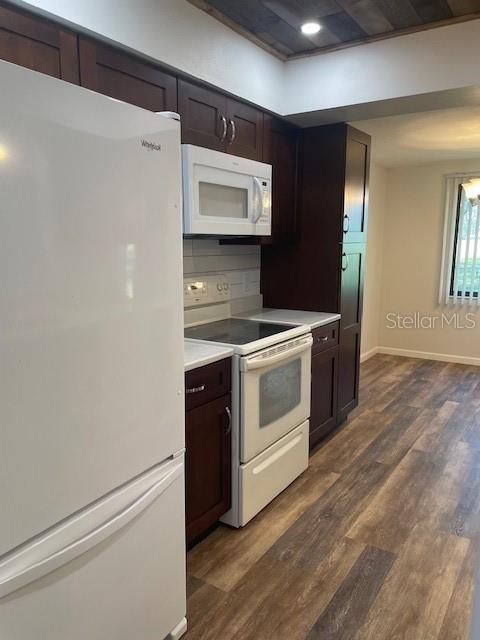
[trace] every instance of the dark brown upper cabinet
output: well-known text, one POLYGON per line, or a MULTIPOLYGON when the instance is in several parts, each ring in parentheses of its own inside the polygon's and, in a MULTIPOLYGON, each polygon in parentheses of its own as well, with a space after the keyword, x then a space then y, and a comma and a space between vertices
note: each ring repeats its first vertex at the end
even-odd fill
POLYGON ((362 244, 366 241, 366 225, 368 202, 369 136, 344 123, 304 129, 300 132, 298 194, 295 240, 292 244, 281 248, 264 246, 262 252, 261 288, 265 305, 269 307, 329 312, 340 312, 343 275, 340 266, 339 248, 344 244, 351 244, 352 234, 355 243, 362 244), (347 199, 353 210, 349 228, 345 224, 344 215, 347 199))
POLYGON ((80 79, 81 85, 95 91, 152 111, 177 111, 177 82, 176 78, 142 59, 125 52, 87 38, 80 37, 79 42, 80 64, 80 79))
POLYGON ((297 188, 298 142, 299 134, 297 128, 279 119, 265 115, 264 122, 264 161, 272 165, 272 233, 270 237, 262 239, 262 244, 275 244, 291 238, 296 231, 297 195, 297 188))
POLYGON ((226 148, 227 152, 238 156, 260 161, 263 161, 263 138, 264 116, 263 112, 255 108, 240 102, 227 98, 227 129, 226 148))
POLYGON ((368 189, 370 154, 370 138, 364 133, 349 127, 346 144, 345 180, 343 229, 343 242, 366 242, 366 229, 368 205, 368 189))
POLYGON ((226 113, 226 97, 216 92, 179 79, 178 84, 178 110, 181 116, 182 142, 221 151, 226 151, 226 140, 228 132, 228 123, 226 113))
POLYGON ((77 35, 59 25, 32 14, 17 9, 2 3, 0 7, 0 58, 12 63, 58 78, 77 84, 79 80, 77 42, 77 35))
POLYGON ((219 92, 182 80, 178 80, 178 109, 181 116, 182 126, 182 142, 205 147, 243 157, 263 161, 263 114, 260 110, 229 98, 219 92))
POLYGON ((317 238, 316 242, 322 245, 337 259, 337 243, 366 242, 366 236, 368 212, 368 184, 370 157, 370 136, 344 123, 302 130, 301 155, 300 202, 302 225, 308 235, 313 229, 317 238), (307 220, 308 216, 314 216, 314 221, 307 220))

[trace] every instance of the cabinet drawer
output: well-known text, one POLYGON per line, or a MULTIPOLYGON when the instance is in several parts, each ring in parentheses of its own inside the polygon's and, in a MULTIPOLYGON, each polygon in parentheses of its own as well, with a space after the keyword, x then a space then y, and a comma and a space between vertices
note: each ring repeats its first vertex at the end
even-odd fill
POLYGON ((338 338, 339 322, 337 321, 313 330, 312 333, 313 340, 312 351, 312 355, 326 350, 338 344, 338 338))
POLYGON ((187 410, 197 407, 225 394, 230 392, 231 386, 231 358, 225 359, 185 373, 185 398, 187 410))

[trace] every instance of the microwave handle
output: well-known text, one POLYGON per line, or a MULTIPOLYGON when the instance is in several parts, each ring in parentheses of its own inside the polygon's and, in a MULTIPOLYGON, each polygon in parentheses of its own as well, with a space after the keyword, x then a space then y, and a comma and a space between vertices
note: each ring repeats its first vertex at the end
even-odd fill
POLYGON ((248 371, 261 368, 265 368, 271 365, 286 359, 310 349, 313 343, 313 340, 310 334, 300 345, 273 355, 267 358, 257 357, 244 359, 241 363, 241 371, 248 371))
POLYGON ((261 181, 259 178, 255 177, 253 178, 254 188, 257 196, 256 200, 257 208, 253 216, 252 221, 255 225, 259 220, 262 215, 263 211, 263 191, 261 181))

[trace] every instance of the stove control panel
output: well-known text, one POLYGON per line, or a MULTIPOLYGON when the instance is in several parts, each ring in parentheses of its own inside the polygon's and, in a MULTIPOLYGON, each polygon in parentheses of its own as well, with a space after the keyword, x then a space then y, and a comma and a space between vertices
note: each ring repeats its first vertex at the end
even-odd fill
POLYGON ((201 275, 193 277, 184 278, 184 307, 187 308, 212 304, 230 301, 230 288, 227 276, 222 274, 216 274, 214 275, 201 275))

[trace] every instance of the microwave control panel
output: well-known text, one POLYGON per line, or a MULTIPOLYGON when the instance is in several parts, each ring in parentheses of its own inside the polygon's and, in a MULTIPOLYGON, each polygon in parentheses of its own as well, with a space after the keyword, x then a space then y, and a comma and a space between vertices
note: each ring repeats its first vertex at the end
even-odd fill
POLYGON ((230 299, 230 287, 227 276, 222 274, 200 276, 184 278, 184 307, 187 308, 223 302, 228 302, 230 299))
POLYGON ((271 180, 260 178, 256 178, 257 182, 260 186, 262 194, 262 209, 261 214, 257 222, 261 224, 266 224, 270 223, 271 217, 271 180))

